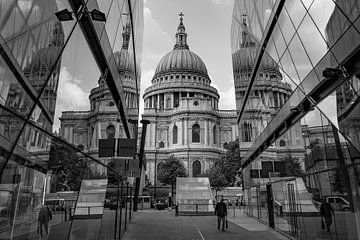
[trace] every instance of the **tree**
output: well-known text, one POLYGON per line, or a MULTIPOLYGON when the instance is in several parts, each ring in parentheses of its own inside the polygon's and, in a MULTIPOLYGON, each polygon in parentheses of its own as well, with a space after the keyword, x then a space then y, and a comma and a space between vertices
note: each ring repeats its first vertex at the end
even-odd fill
POLYGON ((226 187, 228 183, 223 172, 222 165, 222 161, 217 160, 208 171, 207 173, 201 175, 204 177, 208 177, 210 182, 210 185, 213 189, 214 187, 216 197, 217 199, 217 195, 218 191, 220 191, 225 187, 226 187))
POLYGON ((300 176, 304 174, 304 172, 302 168, 298 158, 294 158, 289 154, 284 158, 281 160, 285 162, 285 175, 288 176, 300 176))
POLYGON ((51 145, 49 156, 49 169, 53 171, 51 182, 51 192, 66 191, 77 191, 80 189, 83 173, 87 166, 87 161, 84 159, 79 157, 76 150, 64 144, 59 142, 53 141, 51 145))
POLYGON ((187 177, 187 171, 183 164, 177 159, 173 156, 170 156, 169 160, 165 162, 159 170, 158 173, 158 180, 164 184, 169 185, 171 185, 171 191, 173 195, 173 188, 176 183, 176 178, 179 177, 187 177))
POLYGON ((225 154, 221 160, 221 172, 224 176, 227 182, 227 186, 232 186, 236 185, 236 177, 241 166, 240 153, 239 143, 239 139, 234 140, 236 141, 231 141, 228 143, 224 143, 224 148, 227 150, 225 154))

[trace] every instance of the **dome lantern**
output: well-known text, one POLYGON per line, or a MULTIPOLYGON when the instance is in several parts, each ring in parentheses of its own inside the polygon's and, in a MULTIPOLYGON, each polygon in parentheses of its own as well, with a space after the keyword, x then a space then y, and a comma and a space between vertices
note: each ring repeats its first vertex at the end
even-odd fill
POLYGON ((187 34, 185 31, 185 27, 183 23, 183 17, 184 15, 181 11, 179 14, 180 18, 180 22, 175 35, 176 39, 176 43, 174 47, 174 51, 176 49, 188 49, 189 51, 189 47, 187 44, 187 34))

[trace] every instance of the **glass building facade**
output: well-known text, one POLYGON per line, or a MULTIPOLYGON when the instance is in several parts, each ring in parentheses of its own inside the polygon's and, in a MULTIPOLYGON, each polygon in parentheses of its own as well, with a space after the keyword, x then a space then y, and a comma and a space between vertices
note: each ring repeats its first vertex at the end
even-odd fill
POLYGON ((299 239, 360 239, 360 104, 359 56, 360 38, 360 1, 354 0, 279 0, 269 1, 235 0, 233 14, 231 38, 234 75, 239 127, 248 143, 246 150, 241 153, 242 177, 246 195, 246 210, 248 214, 258 218, 278 230, 299 239), (322 222, 326 225, 320 211, 321 201, 329 202, 334 210, 329 231, 322 229, 322 222), (274 106, 266 115, 260 113, 268 101, 274 106), (268 98, 263 94, 270 88, 274 88, 274 83, 277 90, 268 98), (284 154, 272 154, 275 148, 284 154), (262 119, 250 123, 249 119, 262 119), (267 70, 266 76, 263 69, 267 70))
POLYGON ((0 0, 0 239, 38 239, 41 232, 46 233, 39 213, 44 210, 43 204, 47 204, 52 212, 52 219, 49 223, 49 239, 113 239, 121 237, 131 216, 131 201, 125 200, 129 194, 129 183, 123 180, 112 165, 97 156, 90 140, 96 132, 90 126, 84 133, 84 138, 75 134, 74 129, 64 129, 60 124, 59 118, 62 112, 74 111, 75 119, 83 111, 91 108, 89 98, 92 89, 98 86, 98 80, 102 79, 102 87, 108 88, 123 134, 118 134, 119 129, 112 129, 112 136, 119 135, 129 138, 137 137, 137 132, 128 122, 130 95, 125 94, 126 90, 123 81, 125 73, 133 76, 131 103, 131 111, 138 111, 143 25, 143 1, 133 0, 102 1, 92 0, 30 0, 0 0), (67 8, 72 18, 61 22, 54 14, 67 8), (120 66, 129 63, 133 66, 131 74, 119 70, 120 66), (106 22, 96 21, 96 9, 105 14, 106 22), (117 206, 109 209, 108 204, 117 206))

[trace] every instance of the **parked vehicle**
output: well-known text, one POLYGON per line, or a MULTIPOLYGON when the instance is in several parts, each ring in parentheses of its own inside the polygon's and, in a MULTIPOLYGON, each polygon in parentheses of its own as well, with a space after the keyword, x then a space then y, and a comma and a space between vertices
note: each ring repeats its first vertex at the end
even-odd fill
POLYGON ((350 211, 350 203, 344 198, 340 196, 328 196, 327 198, 326 196, 326 201, 331 204, 334 210, 345 211, 350 211))
MULTIPOLYGON (((325 198, 327 203, 330 203, 334 211, 350 211, 350 204, 344 197, 340 196, 327 196, 323 198, 325 198)), ((321 204, 321 201, 313 201, 315 206, 318 208, 320 208, 321 204)))

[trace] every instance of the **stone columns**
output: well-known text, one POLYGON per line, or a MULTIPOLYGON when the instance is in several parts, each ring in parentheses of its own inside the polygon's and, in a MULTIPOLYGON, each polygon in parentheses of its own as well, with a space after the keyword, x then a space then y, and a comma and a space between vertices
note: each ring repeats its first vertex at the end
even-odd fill
POLYGON ((208 137, 209 133, 208 132, 208 121, 209 120, 205 119, 204 124, 205 128, 204 126, 205 130, 205 142, 204 140, 205 145, 209 145, 208 139, 209 141, 208 137))
POLYGON ((235 141, 236 137, 236 125, 232 125, 232 141, 235 141))
POLYGON ((183 127, 184 129, 183 125, 183 121, 182 119, 179 123, 178 132, 178 136, 179 144, 180 144, 184 145, 183 136, 183 127))
POLYGON ((153 143, 153 147, 156 147, 156 124, 151 124, 151 129, 152 129, 151 133, 152 131, 152 137, 151 135, 152 141, 151 142, 153 143))
POLYGON ((185 119, 184 124, 184 143, 185 145, 188 144, 189 139, 188 138, 188 119, 185 119))

